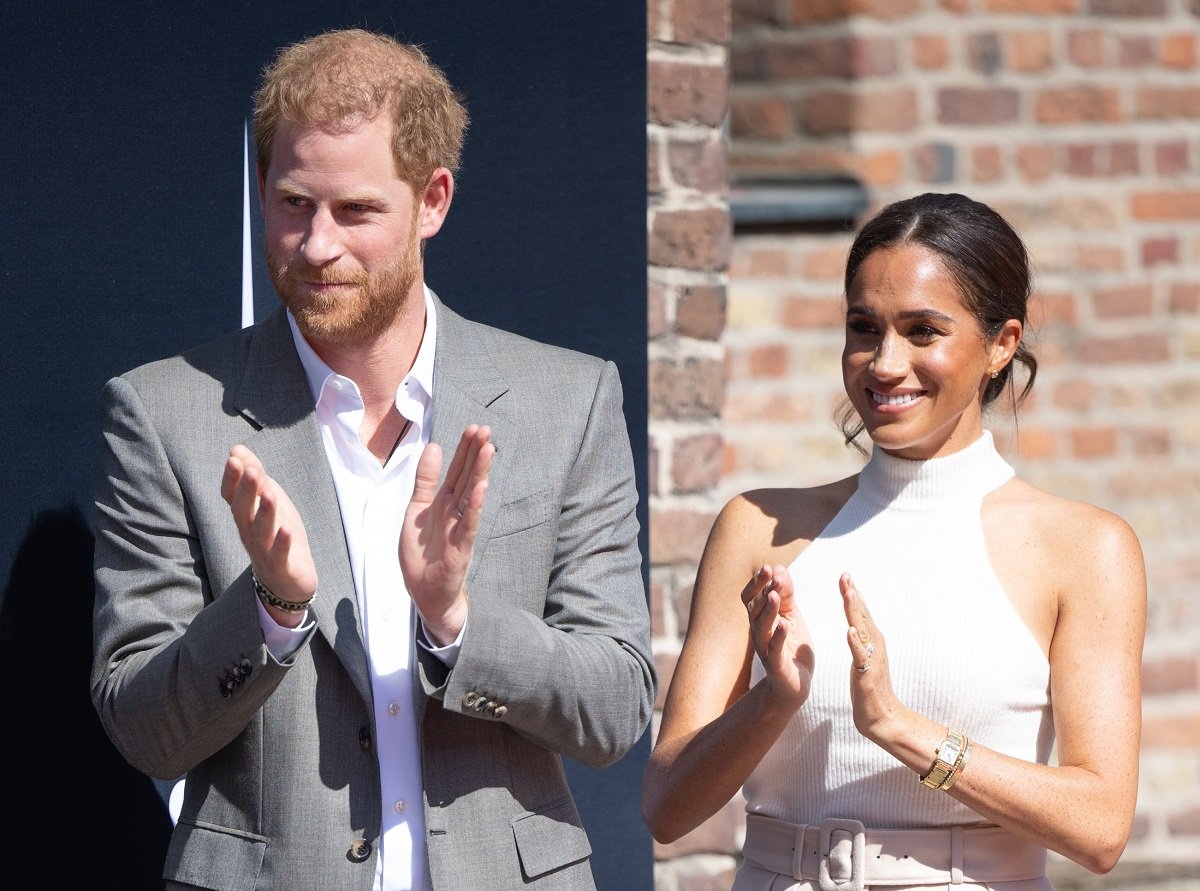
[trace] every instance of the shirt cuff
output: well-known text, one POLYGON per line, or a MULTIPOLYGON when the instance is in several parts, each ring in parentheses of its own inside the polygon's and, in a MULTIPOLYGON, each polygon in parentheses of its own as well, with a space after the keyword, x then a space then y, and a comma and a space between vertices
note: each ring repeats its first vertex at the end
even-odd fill
POLYGON ((423 621, 418 613, 418 628, 416 637, 418 645, 438 658, 442 663, 451 668, 455 667, 465 632, 466 622, 463 626, 455 640, 443 647, 439 647, 432 644, 425 631, 423 621))
POLYGON ((304 611, 300 626, 293 628, 282 626, 271 616, 260 598, 256 596, 254 599, 258 613, 260 627, 267 650, 277 662, 283 663, 298 650, 316 622, 308 619, 308 610, 304 611))

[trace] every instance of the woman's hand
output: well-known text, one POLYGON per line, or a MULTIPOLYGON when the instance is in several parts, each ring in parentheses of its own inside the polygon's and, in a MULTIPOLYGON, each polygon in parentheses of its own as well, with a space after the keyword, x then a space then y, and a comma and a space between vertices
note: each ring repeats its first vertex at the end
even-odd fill
POLYGON ((804 620, 795 605, 792 581, 785 567, 763 565, 741 592, 742 602, 746 605, 754 648, 766 671, 765 683, 769 685, 773 698, 797 708, 805 702, 809 694, 815 662, 810 633, 804 620))
POLYGON ((886 734, 888 725, 903 710, 892 688, 885 638, 873 620, 863 599, 854 584, 849 573, 840 576, 839 585, 848 626, 847 639, 853 664, 850 670, 850 688, 855 726, 863 736, 879 744, 886 734))

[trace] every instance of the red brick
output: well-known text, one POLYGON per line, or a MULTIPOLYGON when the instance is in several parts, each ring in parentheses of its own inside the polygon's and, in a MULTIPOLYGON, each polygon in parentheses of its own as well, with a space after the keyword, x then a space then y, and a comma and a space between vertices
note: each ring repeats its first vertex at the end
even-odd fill
POLYGON ((1200 284, 1186 283, 1172 285, 1169 292, 1168 301, 1169 311, 1173 314, 1195 314, 1200 313, 1200 284))
POLYGON ((1191 837, 1200 836, 1200 807, 1194 807, 1183 811, 1168 815, 1167 826, 1169 834, 1173 836, 1187 836, 1191 837))
POLYGON ((673 0, 674 9, 673 20, 674 38, 676 42, 693 44, 700 43, 726 44, 730 41, 731 13, 729 0, 673 0))
POLYGON ((672 135, 667 144, 667 160, 672 182, 678 186, 710 194, 720 194, 725 191, 727 183, 726 158, 726 142, 717 131, 712 131, 710 138, 698 140, 672 135))
POLYGON ((1008 64, 1013 70, 1023 72, 1044 72, 1053 66, 1053 52, 1050 32, 1044 30, 1013 32, 1008 35, 1008 64))
POLYGON ((757 378, 781 378, 786 376, 788 368, 788 346, 781 344, 768 344, 754 347, 749 350, 747 356, 747 369, 750 377, 757 378))
POLYGON ((941 70, 947 67, 949 60, 949 44, 947 38, 941 35, 931 34, 920 34, 912 38, 911 50, 913 62, 916 67, 923 70, 941 70))
POLYGON ((996 74, 1003 68, 1004 62, 1001 41, 998 34, 991 32, 969 35, 966 42, 967 65, 971 70, 989 77, 996 74))
POLYGON ((1142 119, 1162 120, 1193 119, 1200 118, 1200 87, 1145 87, 1138 90, 1135 98, 1136 116, 1142 119))
POLYGON ((903 154, 897 149, 887 149, 864 156, 861 160, 857 171, 865 184, 879 188, 894 186, 900 182, 904 171, 903 154))
POLYGON ((1174 747, 1187 747, 1192 748, 1200 746, 1200 714, 1146 718, 1143 723, 1142 744, 1144 748, 1174 747))
POLYGON ((1167 68, 1190 69, 1197 67, 1197 36, 1192 33, 1181 33, 1164 36, 1160 42, 1159 53, 1159 59, 1162 65, 1167 68))
POLYGON ((1146 68, 1156 60, 1157 48, 1152 37, 1140 36, 1118 36, 1118 65, 1123 68, 1146 68))
POLYGON ((725 374, 723 363, 718 360, 690 358, 676 361, 660 359, 650 361, 648 369, 649 414, 651 418, 686 420, 710 419, 719 416, 724 398, 725 374))
POLYGON ((1070 176, 1089 177, 1095 175, 1096 169, 1095 160, 1096 148, 1095 144, 1075 144, 1066 146, 1066 171, 1070 176))
POLYGON ((1096 291, 1093 297, 1093 304, 1098 318, 1107 319, 1150 315, 1153 307, 1153 294, 1150 285, 1137 285, 1096 291))
POLYGON ((648 62, 647 87, 648 116, 650 121, 663 124, 692 122, 718 127, 725 117, 728 93, 728 79, 724 65, 674 61, 652 60, 648 62))
POLYGON ((1189 143, 1183 139, 1158 143, 1154 147, 1155 174, 1166 177, 1173 177, 1186 172, 1189 167, 1189 143))
POLYGON ((1061 324, 1072 326, 1078 324, 1078 310, 1076 297, 1071 292, 1045 292, 1039 291, 1034 293, 1030 306, 1030 316, 1036 328, 1045 325, 1061 324))
POLYGON ((659 210, 655 212, 649 236, 649 261, 652 265, 669 266, 705 270, 723 269, 728 263, 731 240, 730 222, 727 209, 714 207, 678 210, 659 210))
POLYGON ((902 18, 912 14, 920 8, 920 0, 792 0, 790 20, 794 25, 801 25, 842 21, 852 16, 867 16, 887 20, 902 18))
POLYGON ((733 138, 749 138, 778 140, 786 137, 793 132, 792 116, 789 103, 779 94, 757 95, 748 95, 735 93, 731 102, 730 126, 733 138))
POLYGON ((1162 427, 1138 429, 1130 431, 1130 437, 1135 455, 1139 457, 1161 457, 1171 453, 1171 434, 1169 429, 1162 427))
POLYGON ((719 483, 723 448, 722 437, 718 434, 706 434, 679 439, 674 444, 671 469, 675 493, 694 493, 711 489, 719 483))
POLYGON ((1131 197, 1131 212, 1134 219, 1166 221, 1171 220, 1186 220, 1200 218, 1200 190, 1180 190, 1133 193, 1131 197))
POLYGON ((736 84, 754 83, 764 81, 765 77, 765 61, 763 48, 761 43, 756 41, 752 43, 734 43, 729 49, 729 70, 732 81, 736 84))
POLYGON ((1090 0, 1089 7, 1090 13, 1095 16, 1153 17, 1160 17, 1166 14, 1166 0, 1090 0))
POLYGON ((800 423, 812 420, 815 416, 815 407, 812 395, 797 392, 777 393, 765 393, 752 391, 738 392, 726 401, 721 420, 726 426, 749 422, 800 423))
POLYGON ((1078 412, 1085 412, 1092 407, 1095 395, 1095 386, 1088 380, 1077 379, 1060 382, 1053 390, 1053 402, 1056 407, 1078 412))
POLYGON ((786 327, 798 329, 814 329, 837 330, 841 328, 843 321, 843 305, 840 298, 825 299, 793 297, 784 300, 781 312, 781 321, 786 327))
MULTIPOLYGON (((733 0, 731 12, 732 26, 734 31, 759 25, 786 25, 786 18, 781 16, 774 0, 733 0)), ((652 5, 657 0, 648 0, 652 5)))
POLYGON ((794 80, 799 81, 817 77, 854 78, 892 74, 898 70, 898 53, 895 38, 864 38, 847 36, 795 39, 789 35, 786 39, 766 41, 763 52, 764 74, 773 82, 794 80))
POLYGON ((647 5, 647 38, 654 39, 659 36, 660 23, 659 6, 658 0, 648 0, 647 5))
POLYGON ((1079 345, 1079 357, 1082 362, 1107 365, 1117 363, 1165 362, 1170 358, 1170 346, 1167 334, 1157 333, 1153 334, 1133 334, 1111 337, 1087 337, 1082 339, 1079 345))
POLYGON ((666 305, 667 307, 667 290, 663 284, 652 282, 648 284, 647 303, 647 329, 648 339, 653 340, 664 336, 668 331, 666 305))
POLYGON ((1104 65, 1104 49, 1105 33, 1098 30, 1084 30, 1082 31, 1070 31, 1067 36, 1067 57, 1075 65, 1086 68, 1095 68, 1104 65))
POLYGON ((952 87, 939 90, 937 94, 938 110, 938 122, 946 124, 989 125, 1016 123, 1019 115, 1019 93, 1016 89, 996 87, 952 87))
POLYGON ((1071 264, 1080 271, 1122 271, 1125 267, 1125 253, 1123 247, 1112 245, 1081 245, 1076 247, 1071 264))
POLYGON ((1072 429, 1070 435, 1072 453, 1075 458, 1090 459, 1112 456, 1116 452, 1117 438, 1117 429, 1112 427, 1089 427, 1072 429))
POLYGON ((801 273, 806 280, 813 281, 819 280, 836 282, 840 285, 843 278, 848 251, 848 244, 839 244, 835 245, 814 245, 804 255, 801 266, 801 273))
POLYGON ((684 289, 678 299, 676 309, 676 328, 680 335, 698 339, 714 341, 719 339, 725 328, 726 314, 726 295, 724 286, 691 286, 684 289))
POLYGON ((1110 176, 1137 175, 1140 171, 1140 146, 1135 141, 1118 141, 1109 144, 1103 172, 1110 176))
POLYGON ((1165 237, 1147 239, 1143 241, 1141 247, 1142 265, 1148 267, 1163 264, 1175 264, 1179 262, 1179 240, 1174 237, 1165 237))
POLYGON ((1075 13, 1079 11, 1079 0, 986 0, 985 10, 990 13, 1002 13, 1006 14, 1019 13, 1023 14, 1027 13, 1046 16, 1075 13))
POLYGON ((994 145, 973 146, 970 153, 970 167, 972 181, 980 183, 988 183, 1000 180, 1003 176, 1003 161, 1000 148, 994 145))
MULTIPOLYGON (((665 589, 663 585, 652 578, 649 587, 649 601, 652 636, 659 637, 666 633, 665 620, 665 589)), ((652 492, 655 488, 653 475, 650 484, 652 492)))
POLYGON ((803 122, 806 129, 815 135, 824 135, 855 132, 904 132, 914 130, 918 121, 916 95, 912 88, 902 88, 855 92, 843 91, 823 91, 814 93, 803 99, 800 104, 803 122))
POLYGON ((1052 174, 1054 167, 1054 152, 1053 147, 1046 145, 1022 145, 1017 147, 1016 159, 1018 168, 1026 182, 1039 182, 1045 180, 1052 174))
MULTIPOLYGON (((709 532, 715 519, 715 514, 683 510, 655 510, 650 511, 649 534, 651 563, 656 564, 697 563, 702 553, 709 532)), ((662 686, 664 690, 668 683, 664 680, 662 686)))
POLYGON ((1118 91, 1114 88, 1084 85, 1080 86, 1053 88, 1042 91, 1035 99, 1034 115, 1037 122, 1048 124, 1097 123, 1112 123, 1121 121, 1118 91))
POLYGON ((1019 452, 1022 458, 1029 460, 1037 460, 1055 458, 1058 453, 1058 436, 1052 431, 1044 429, 1021 426, 1019 433, 1019 452))

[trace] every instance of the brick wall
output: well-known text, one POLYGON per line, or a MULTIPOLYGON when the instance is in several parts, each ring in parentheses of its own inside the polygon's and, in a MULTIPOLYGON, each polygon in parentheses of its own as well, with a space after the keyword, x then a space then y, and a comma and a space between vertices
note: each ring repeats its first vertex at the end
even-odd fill
MULTIPOLYGON (((1000 209, 1027 239, 1037 271, 1033 340, 1042 372, 1017 424, 1001 409, 990 420, 1003 450, 1022 476, 1049 491, 1098 503, 1128 518, 1142 539, 1150 577, 1141 790, 1134 839, 1107 887, 1158 887, 1137 876, 1200 876, 1200 393, 1200 0, 731 0, 653 0, 649 0, 649 125, 651 548, 656 649, 666 684, 684 630, 696 561, 714 514, 732 493, 757 486, 811 484, 856 471, 862 460, 841 445, 831 419, 840 398, 841 274, 849 232, 729 233, 723 186, 725 163, 734 176, 845 172, 865 184, 873 207, 926 190, 965 192, 1000 209), (719 128, 727 119, 731 140, 726 161, 719 128)), ((678 844, 657 850, 659 890, 727 888, 742 827, 736 803, 678 844)), ((1083 887, 1071 866, 1057 863, 1058 887, 1083 887)))

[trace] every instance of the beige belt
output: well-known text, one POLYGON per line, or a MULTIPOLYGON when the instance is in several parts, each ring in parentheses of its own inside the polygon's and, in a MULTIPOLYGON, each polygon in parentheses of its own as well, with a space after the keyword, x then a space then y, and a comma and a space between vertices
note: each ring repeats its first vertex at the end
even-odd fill
POLYGON ((860 891, 871 886, 1002 882, 1035 879, 1045 874, 1046 849, 997 826, 960 827, 914 830, 865 830, 861 821, 844 819, 828 819, 818 826, 799 825, 752 813, 747 818, 747 832, 742 854, 747 863, 799 880, 817 881, 821 891, 860 891))

